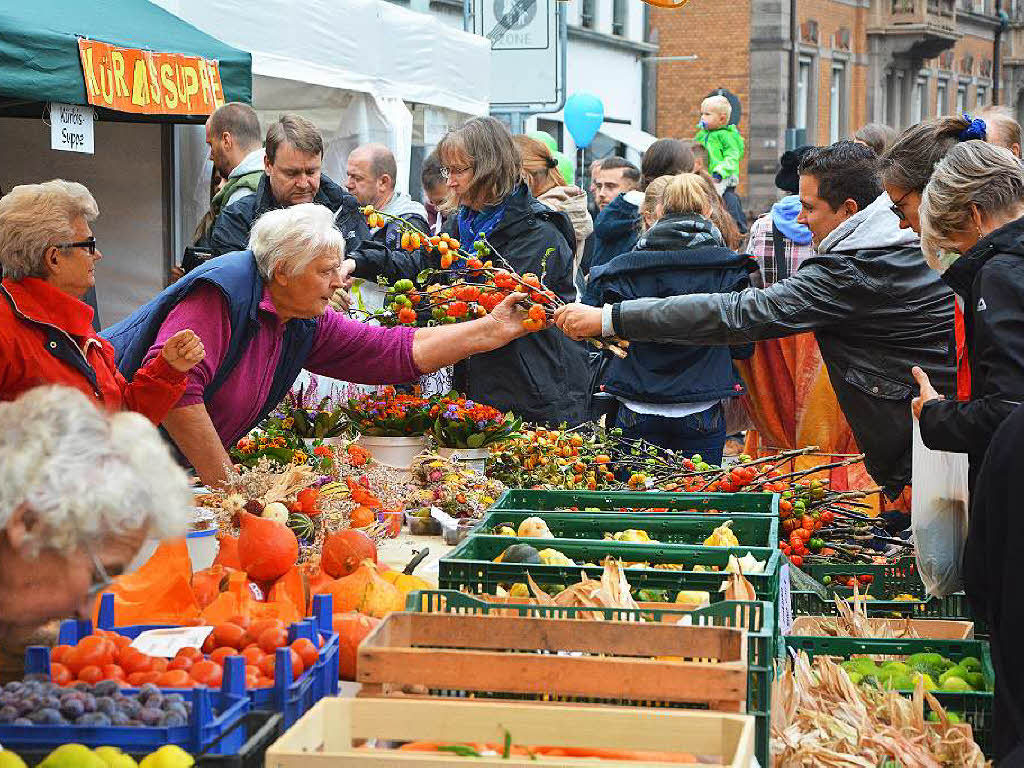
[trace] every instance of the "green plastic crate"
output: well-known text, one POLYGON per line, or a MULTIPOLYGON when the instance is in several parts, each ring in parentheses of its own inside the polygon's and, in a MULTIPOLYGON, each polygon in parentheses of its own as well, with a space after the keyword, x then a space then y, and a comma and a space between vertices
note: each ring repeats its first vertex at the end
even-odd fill
MULTIPOLYGON (((960 592, 943 597, 934 597, 913 601, 869 600, 864 602, 867 615, 878 617, 897 617, 973 621, 975 625, 974 632, 976 639, 987 639, 987 629, 984 623, 972 615, 966 595, 960 592)), ((793 591, 791 595, 794 616, 815 615, 837 615, 837 610, 834 600, 822 598, 814 592, 803 592, 793 591)))
MULTIPOLYGON (((441 588, 465 591, 471 594, 496 594, 497 586, 525 582, 527 572, 540 585, 571 585, 579 582, 584 571, 590 578, 599 579, 603 571, 601 564, 609 554, 628 562, 661 563, 726 567, 730 553, 742 558, 749 552, 758 560, 766 561, 765 574, 746 575, 759 599, 775 603, 778 598, 780 553, 778 549, 751 547, 730 548, 560 539, 535 539, 500 536, 471 535, 439 562, 439 584, 441 588), (595 566, 498 563, 492 561, 508 547, 517 543, 544 544, 536 549, 553 548, 578 563, 589 562, 595 566)), ((633 589, 668 590, 671 600, 679 590, 706 590, 714 601, 726 574, 722 572, 698 572, 690 570, 671 570, 648 568, 626 568, 626 577, 633 589)))
POLYGON ((764 766, 770 765, 770 725, 771 687, 776 651, 775 618, 773 605, 767 602, 723 601, 701 609, 685 610, 676 608, 608 609, 602 608, 545 606, 521 603, 492 603, 450 590, 412 591, 407 597, 406 610, 417 612, 441 612, 473 615, 490 613, 496 610, 515 611, 518 616, 548 618, 581 618, 600 617, 605 620, 634 621, 674 621, 686 619, 695 626, 741 627, 747 631, 748 663, 747 714, 754 716, 758 761, 764 766))
POLYGON ((617 491, 585 491, 510 489, 501 494, 490 510, 546 511, 551 512, 595 509, 600 511, 629 512, 657 509, 665 509, 671 512, 689 512, 704 513, 712 510, 724 514, 768 514, 778 517, 779 494, 765 493, 684 493, 617 491))
MULTIPOLYGON (((914 557, 907 557, 893 563, 880 564, 804 564, 800 570, 820 582, 826 576, 847 575, 851 576, 870 575, 874 578, 865 591, 863 583, 859 588, 860 592, 870 594, 881 600, 890 599, 902 594, 912 595, 923 600, 928 597, 927 593, 918 573, 914 557)), ((853 595, 853 589, 832 584, 827 588, 845 597, 853 595)))
POLYGON ((954 711, 962 714, 972 727, 974 739, 986 754, 990 756, 994 675, 989 644, 982 640, 882 639, 787 636, 781 639, 787 652, 805 651, 811 659, 816 656, 833 656, 845 659, 861 656, 895 656, 902 657, 921 652, 935 652, 955 661, 971 655, 980 660, 987 690, 983 692, 953 693, 936 690, 932 692, 947 711, 954 711))
MULTIPOLYGON (((541 517, 555 538, 604 540, 605 534, 631 529, 642 529, 659 542, 699 546, 726 518, 717 516, 673 514, 639 514, 551 512, 507 511, 489 511, 474 528, 473 532, 486 535, 494 533, 499 525, 511 523, 516 530, 523 520, 532 517, 541 517)), ((766 515, 737 515, 729 518, 741 546, 774 547, 778 539, 779 518, 766 515)))

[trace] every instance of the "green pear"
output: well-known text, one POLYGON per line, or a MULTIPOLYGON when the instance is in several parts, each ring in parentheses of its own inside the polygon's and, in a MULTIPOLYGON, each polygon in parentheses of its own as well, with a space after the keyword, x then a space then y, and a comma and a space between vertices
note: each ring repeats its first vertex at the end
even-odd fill
POLYGON ((941 684, 941 690, 945 692, 971 692, 971 687, 969 683, 961 677, 955 676, 949 676, 941 684))

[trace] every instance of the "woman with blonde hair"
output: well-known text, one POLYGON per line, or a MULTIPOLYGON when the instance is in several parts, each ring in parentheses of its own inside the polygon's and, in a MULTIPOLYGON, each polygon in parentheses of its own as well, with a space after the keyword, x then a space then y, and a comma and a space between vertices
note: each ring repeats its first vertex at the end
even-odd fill
POLYGON ((580 270, 586 241, 593 231, 593 220, 588 209, 587 195, 584 190, 568 184, 559 171, 557 160, 543 142, 526 135, 515 135, 514 141, 522 159, 524 177, 532 193, 537 200, 553 210, 565 213, 571 221, 576 237, 576 245, 572 273, 574 281, 577 285, 577 295, 581 295, 583 282, 580 270))
MULTIPOLYGON (((654 178, 647 187, 642 214, 648 226, 633 251, 616 257, 591 272, 585 302, 596 306, 633 299, 738 291, 747 287, 753 266, 749 258, 726 247, 720 231, 711 219, 714 207, 702 179, 694 173, 654 178)), ((699 453, 706 462, 720 462, 726 435, 723 400, 743 394, 743 386, 731 360, 750 355, 752 345, 699 347, 638 341, 630 346, 630 353, 624 360, 612 359, 604 380, 604 389, 620 401, 616 423, 628 437, 641 438, 660 446, 689 455, 699 453)))
MULTIPOLYGON (((472 252, 474 241, 484 237, 500 257, 493 257, 496 264, 505 263, 520 274, 544 275, 545 284, 567 302, 575 299, 576 291, 572 276, 576 236, 568 216, 537 201, 523 179, 523 164, 510 131, 494 117, 477 117, 445 135, 436 149, 448 187, 450 201, 458 205, 443 229, 459 241, 463 249, 472 252)), ((474 401, 515 413, 527 421, 556 425, 563 421, 575 426, 589 418, 591 393, 587 351, 582 345, 567 339, 552 327, 518 339, 498 350, 474 355, 455 367, 455 386, 474 401)), ((438 253, 362 250, 351 255, 355 262, 355 276, 364 278, 413 279, 425 268, 439 268, 438 253)))

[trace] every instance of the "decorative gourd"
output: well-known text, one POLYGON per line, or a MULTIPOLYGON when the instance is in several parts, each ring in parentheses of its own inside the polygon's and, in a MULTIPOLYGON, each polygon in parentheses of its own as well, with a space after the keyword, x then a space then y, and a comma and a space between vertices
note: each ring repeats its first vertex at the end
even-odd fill
POLYGON ((361 505, 354 508, 349 514, 350 525, 354 528, 363 528, 374 524, 377 520, 377 515, 374 509, 364 505, 361 505))
POLYGON ((542 518, 534 516, 525 519, 520 523, 517 534, 520 537, 554 538, 546 523, 542 518))
POLYGON ((333 631, 339 635, 339 679, 349 681, 355 681, 356 675, 357 649, 362 640, 380 623, 379 619, 353 611, 333 614, 333 631))
POLYGON ((541 564, 542 560, 537 549, 529 545, 520 543, 506 548, 493 562, 499 562, 521 564, 541 564))
POLYGON ((315 528, 312 520, 307 514, 292 512, 288 518, 287 525, 295 534, 299 539, 306 540, 312 540, 315 535, 315 528))
POLYGON ((373 561, 365 560, 352 574, 338 579, 329 586, 328 590, 333 596, 333 606, 340 611, 356 610, 362 613, 381 619, 394 611, 401 611, 404 607, 404 598, 399 589, 380 576, 373 561))
POLYGON ((218 553, 213 562, 213 565, 220 565, 238 570, 242 568, 239 558, 238 551, 238 537, 226 535, 219 535, 217 538, 219 546, 218 553))
POLYGON ((368 559, 377 562, 377 549, 372 539, 364 532, 352 529, 342 529, 325 537, 322 550, 321 566, 324 571, 334 578, 339 578, 353 573, 363 561, 368 559))
POLYGON ((394 585, 402 594, 403 598, 413 591, 420 590, 434 590, 437 586, 418 576, 413 575, 414 570, 429 554, 429 549, 424 549, 416 554, 401 572, 391 570, 380 573, 381 578, 394 585))
POLYGON ((238 542, 239 560, 244 571, 254 580, 260 582, 270 582, 276 580, 296 564, 298 557, 298 543, 294 533, 285 525, 243 512, 241 520, 241 531, 238 542))

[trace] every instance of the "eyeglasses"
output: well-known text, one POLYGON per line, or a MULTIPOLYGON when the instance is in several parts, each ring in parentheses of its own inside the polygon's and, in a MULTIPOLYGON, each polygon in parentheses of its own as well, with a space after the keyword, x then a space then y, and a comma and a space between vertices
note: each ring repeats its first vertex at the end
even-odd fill
POLYGON ((441 174, 446 180, 455 175, 461 175, 473 169, 475 165, 471 164, 463 167, 448 167, 442 166, 440 169, 441 174))
POLYGON ((87 547, 87 551, 92 561, 93 567, 93 575, 91 585, 87 592, 87 596, 91 600, 111 585, 113 580, 93 550, 87 547))
POLYGON ((97 241, 95 237, 90 237, 85 240, 68 243, 58 243, 53 246, 61 249, 80 248, 84 248, 88 250, 91 255, 95 255, 97 246, 97 241))
POLYGON ((913 190, 907 192, 897 201, 890 206, 890 210, 902 221, 906 221, 906 216, 900 207, 903 202, 909 195, 913 193, 913 190))

